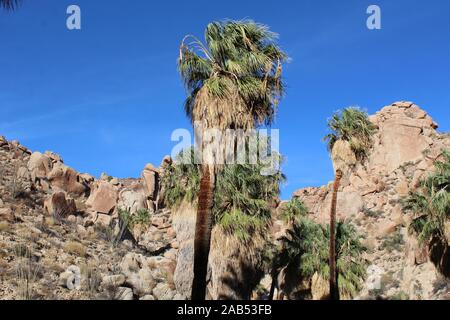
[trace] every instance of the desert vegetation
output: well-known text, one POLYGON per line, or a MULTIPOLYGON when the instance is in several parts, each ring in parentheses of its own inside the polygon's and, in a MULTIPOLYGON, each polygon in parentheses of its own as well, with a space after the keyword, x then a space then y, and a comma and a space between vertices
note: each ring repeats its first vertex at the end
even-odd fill
POLYGON ((447 150, 443 150, 441 160, 436 161, 434 165, 435 169, 433 173, 421 181, 419 189, 410 193, 404 202, 404 209, 408 212, 412 212, 414 216, 409 228, 410 232, 416 235, 422 244, 430 247, 431 254, 435 262, 445 274, 448 274, 450 231, 450 152, 447 150))

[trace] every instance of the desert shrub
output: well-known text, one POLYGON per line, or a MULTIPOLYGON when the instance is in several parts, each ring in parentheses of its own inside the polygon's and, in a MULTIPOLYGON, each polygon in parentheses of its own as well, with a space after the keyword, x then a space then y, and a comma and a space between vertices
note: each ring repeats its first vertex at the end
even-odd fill
POLYGON ((385 250, 389 252, 397 251, 401 251, 405 243, 403 235, 401 232, 401 230, 397 230, 396 232, 391 235, 390 235, 385 238, 380 246, 380 250, 385 250))
POLYGON ((67 241, 64 245, 63 247, 64 251, 65 251, 70 254, 76 255, 81 257, 85 257, 87 253, 87 251, 86 247, 82 244, 78 242, 74 241, 67 241))
POLYGON ((370 218, 375 218, 375 219, 380 217, 383 216, 384 212, 380 210, 376 210, 365 208, 363 210, 364 215, 370 218))
POLYGON ((17 243, 19 244, 15 244, 13 248, 13 252, 16 257, 26 257, 31 255, 31 252, 29 248, 25 245, 21 243, 17 243))
POLYGON ((10 227, 8 222, 6 221, 1 221, 0 224, 0 232, 4 232, 8 231, 10 227))
POLYGON ((280 217, 285 223, 289 223, 293 224, 300 221, 301 218, 306 216, 308 213, 308 209, 304 204, 303 202, 296 198, 293 198, 292 200, 288 202, 281 212, 280 217))
POLYGON ((410 300, 410 299, 409 295, 405 292, 403 291, 399 291, 394 295, 390 297, 389 296, 389 300, 400 300, 398 301, 410 300))
POLYGON ((149 210, 145 209, 140 209, 133 215, 132 219, 132 223, 135 225, 148 225, 150 222, 151 216, 149 210))

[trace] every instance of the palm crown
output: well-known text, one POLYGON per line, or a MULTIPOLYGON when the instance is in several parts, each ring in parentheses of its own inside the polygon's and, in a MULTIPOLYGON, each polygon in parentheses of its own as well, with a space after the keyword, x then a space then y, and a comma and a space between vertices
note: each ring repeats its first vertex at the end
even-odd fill
POLYGON ((207 121, 207 127, 221 129, 248 129, 263 124, 270 124, 274 117, 276 107, 283 92, 283 84, 281 80, 282 64, 288 57, 276 46, 275 41, 278 35, 269 31, 266 26, 250 21, 226 21, 224 22, 214 22, 208 25, 205 32, 205 44, 193 36, 187 36, 181 44, 178 64, 180 73, 188 91, 188 97, 185 103, 185 109, 187 114, 193 122, 203 120, 207 121))
POLYGON ((368 118, 368 114, 357 107, 350 107, 338 112, 337 111, 328 122, 328 125, 330 132, 324 139, 328 144, 328 149, 331 151, 338 140, 343 140, 349 142, 353 152, 360 159, 365 157, 372 143, 372 135, 376 132, 376 127, 368 118))

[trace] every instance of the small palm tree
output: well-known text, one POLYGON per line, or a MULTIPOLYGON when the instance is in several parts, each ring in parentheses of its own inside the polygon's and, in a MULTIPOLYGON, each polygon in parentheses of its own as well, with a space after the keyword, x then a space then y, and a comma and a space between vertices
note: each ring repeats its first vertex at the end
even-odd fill
POLYGON ((324 140, 327 141, 328 149, 331 153, 336 142, 340 140, 348 142, 356 157, 360 160, 367 156, 367 153, 372 144, 372 135, 376 132, 376 127, 368 118, 368 114, 360 109, 359 107, 350 107, 335 113, 328 122, 328 126, 330 130, 329 134, 325 136, 324 140))
MULTIPOLYGON (((298 274, 290 277, 300 280, 311 280, 316 273, 325 279, 329 279, 330 275, 328 244, 330 237, 330 229, 319 224, 306 217, 301 217, 287 233, 287 236, 281 239, 282 244, 278 252, 271 254, 273 258, 272 262, 278 271, 284 268, 298 274)), ((367 263, 363 257, 363 253, 366 249, 361 242, 361 238, 357 233, 353 225, 342 222, 338 222, 336 228, 336 250, 337 272, 339 277, 338 290, 341 295, 351 298, 355 296, 361 289, 365 274, 367 263)), ((277 273, 271 276, 276 279, 277 273)))
MULTIPOLYGON (((286 60, 286 56, 275 44, 276 36, 266 26, 249 21, 227 21, 225 22, 214 22, 208 25, 205 32, 205 44, 193 36, 188 36, 182 41, 178 66, 188 92, 185 109, 193 124, 202 123, 202 130, 211 129, 223 130, 230 129, 252 129, 262 124, 270 124, 274 118, 276 107, 283 93, 282 74, 282 63, 286 60)), ((206 288, 206 278, 212 226, 211 211, 213 207, 216 176, 220 168, 211 154, 203 152, 200 187, 198 195, 198 206, 195 241, 194 278, 192 289, 192 300, 205 300, 206 288)), ((200 145, 201 150, 206 150, 206 145, 200 145)), ((198 137, 203 132, 197 132, 198 137)))
MULTIPOLYGON (((404 209, 413 213, 415 217, 410 225, 410 232, 418 234, 419 242, 437 245, 441 245, 447 252, 450 241, 450 235, 446 228, 449 223, 450 211, 450 151, 443 151, 443 160, 435 162, 435 171, 427 178, 421 182, 421 188, 417 191, 411 193, 404 203, 404 209)), ((443 260, 438 263, 442 267, 443 260)))
POLYGON ((338 280, 338 275, 336 265, 336 243, 335 239, 336 225, 336 212, 338 191, 343 174, 348 171, 349 167, 355 164, 357 160, 361 161, 366 157, 372 143, 372 136, 376 130, 376 126, 369 121, 368 114, 357 107, 349 107, 340 112, 335 113, 328 123, 330 133, 323 139, 327 141, 328 149, 331 152, 335 169, 335 177, 330 214, 330 240, 329 255, 330 275, 329 279, 330 283, 330 299, 336 300, 339 299, 339 292, 337 284, 338 280), (344 146, 349 146, 350 150, 349 152, 351 156, 347 155, 348 148, 344 146), (334 149, 340 141, 340 148, 334 149), (339 153, 346 153, 345 155, 339 153))
POLYGON ((282 211, 280 217, 284 222, 290 224, 288 225, 292 226, 296 223, 303 217, 305 217, 308 213, 308 209, 302 201, 301 201, 297 198, 293 198, 292 200, 287 203, 285 207, 282 211))
POLYGON ((0 7, 1 7, 7 10, 15 10, 18 6, 20 4, 21 0, 0 0, 0 7))

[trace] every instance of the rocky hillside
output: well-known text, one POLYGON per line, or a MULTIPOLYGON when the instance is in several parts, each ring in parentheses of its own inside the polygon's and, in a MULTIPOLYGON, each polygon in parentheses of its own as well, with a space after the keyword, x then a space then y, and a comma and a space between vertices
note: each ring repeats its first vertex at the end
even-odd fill
MULTIPOLYGON (((15 140, 11 142, 0 136, 0 298, 5 299, 132 299, 155 300, 185 299, 189 296, 192 279, 193 244, 195 220, 195 208, 185 203, 172 212, 164 206, 164 193, 160 181, 172 159, 165 157, 160 166, 146 165, 139 179, 119 179, 103 174, 99 180, 88 174, 82 174, 65 165, 61 157, 51 152, 32 152, 15 140)), ((416 239, 406 231, 412 217, 402 212, 401 200, 418 186, 418 181, 433 169, 433 164, 440 156, 443 149, 450 149, 450 136, 437 133, 437 125, 420 107, 408 102, 399 102, 386 107, 369 119, 378 127, 372 148, 366 161, 359 163, 345 175, 338 197, 338 217, 356 225, 369 249, 366 257, 370 264, 367 280, 359 299, 388 298, 437 299, 450 298, 448 282, 437 272, 426 248, 419 245, 416 239)), ((233 259, 235 252, 244 250, 214 229, 210 260, 209 297, 217 299, 224 290, 222 286, 223 271, 233 259)), ((331 200, 331 185, 298 190, 294 195, 305 203, 312 218, 321 223, 328 223, 331 200)), ((274 214, 274 239, 283 234, 284 227, 274 214)), ((248 283, 244 270, 234 277, 241 279, 240 283, 248 283)), ((260 285, 270 288, 270 277, 266 277, 260 285)), ((320 294, 313 293, 314 298, 320 298, 320 294)))
MULTIPOLYGON (((338 195, 337 216, 356 225, 364 238, 364 243, 368 247, 367 258, 370 264, 365 288, 359 298, 385 298, 400 297, 414 299, 429 299, 450 298, 450 291, 447 282, 437 271, 430 259, 427 248, 419 245, 415 237, 408 233, 408 227, 412 217, 403 212, 401 203, 402 199, 418 186, 419 181, 433 170, 433 165, 441 155, 443 149, 450 149, 450 135, 436 132, 438 126, 428 114, 415 104, 408 102, 399 102, 385 107, 369 118, 378 128, 374 138, 374 144, 366 161, 361 164, 355 163, 355 167, 345 175, 338 195)), ((328 223, 333 186, 329 185, 315 188, 307 188, 296 191, 294 195, 306 204, 312 217, 320 223, 328 223)))
POLYGON ((33 153, 17 141, 9 142, 0 137, 0 298, 5 299, 113 299, 128 300, 181 299, 174 289, 173 277, 176 261, 177 242, 171 224, 170 212, 158 209, 158 181, 161 170, 150 165, 145 166, 141 179, 117 179, 104 175, 98 180, 88 174, 81 174, 64 164, 60 156, 49 152, 42 154, 38 152, 33 153), (131 233, 124 227, 126 219, 131 233), (119 212, 123 218, 119 221, 119 212))

